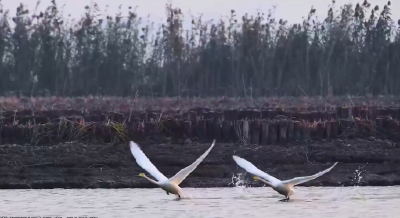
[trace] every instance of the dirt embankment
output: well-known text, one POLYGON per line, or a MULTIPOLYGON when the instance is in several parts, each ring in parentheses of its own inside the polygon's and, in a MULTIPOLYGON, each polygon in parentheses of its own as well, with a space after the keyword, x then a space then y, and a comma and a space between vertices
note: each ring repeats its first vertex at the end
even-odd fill
MULTIPOLYGON (((400 185, 400 145, 385 141, 377 140, 356 140, 346 141, 334 140, 336 141, 280 146, 249 146, 217 143, 209 155, 203 162, 180 186, 185 187, 218 187, 231 186, 232 175, 243 171, 236 166, 232 158, 232 154, 237 154, 253 163, 261 169, 266 171, 280 179, 287 179, 297 176, 311 175, 328 167, 336 161, 340 162, 332 171, 317 179, 304 184, 310 186, 348 186, 357 184, 356 170, 364 169, 360 185, 400 185)), ((128 144, 106 145, 88 145, 76 143, 48 146, 0 145, 0 188, 4 189, 19 188, 139 188, 156 187, 144 179, 137 176, 141 172, 145 172, 136 163, 129 150, 128 144)), ((160 144, 141 144, 142 149, 159 170, 169 178, 180 170, 196 160, 211 144, 182 144, 178 145, 160 144)), ((260 185, 247 174, 246 179, 252 186, 260 185)))

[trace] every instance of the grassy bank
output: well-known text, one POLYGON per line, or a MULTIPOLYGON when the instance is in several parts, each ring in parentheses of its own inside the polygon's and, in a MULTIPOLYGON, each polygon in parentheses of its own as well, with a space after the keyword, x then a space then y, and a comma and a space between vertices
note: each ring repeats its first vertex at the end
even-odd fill
POLYGON ((47 94, 65 96, 97 94, 124 96, 137 94, 141 96, 242 96, 249 97, 279 95, 310 96, 319 95, 329 95, 400 94, 400 75, 400 42, 398 25, 400 21, 391 20, 390 2, 377 6, 371 5, 366 1, 360 4, 339 6, 332 4, 327 10, 327 17, 317 20, 314 15, 317 9, 311 9, 305 20, 295 24, 271 16, 271 12, 251 15, 240 15, 231 10, 230 19, 222 21, 208 22, 198 17, 193 19, 191 29, 184 29, 182 25, 183 19, 192 19, 188 16, 184 17, 180 10, 170 5, 166 6, 168 18, 163 25, 149 24, 142 29, 141 16, 132 7, 127 15, 117 14, 104 20, 97 18, 103 11, 94 4, 86 7, 86 15, 76 24, 59 12, 63 9, 54 2, 43 12, 19 6, 16 14, 10 14, 7 8, 2 7, 0 17, 0 94, 21 92, 25 95, 47 94), (8 22, 15 22, 11 27, 8 22))
POLYGON ((197 98, 191 98, 165 97, 161 98, 131 97, 105 96, 67 97, 25 97, 21 98, 15 97, 0 97, 0 113, 8 111, 12 113, 10 116, 15 112, 25 114, 34 114, 43 111, 50 111, 59 110, 63 111, 74 110, 83 112, 87 112, 91 110, 97 110, 111 112, 151 111, 153 110, 164 111, 186 111, 194 109, 212 110, 216 111, 220 110, 235 109, 253 109, 280 108, 285 110, 292 108, 306 109, 309 111, 325 111, 334 110, 338 107, 362 107, 395 108, 400 108, 400 96, 385 96, 370 97, 362 96, 347 96, 317 97, 280 97, 238 98, 217 97, 197 98))
POLYGON ((79 141, 90 143, 106 143, 132 140, 139 141, 165 142, 172 141, 181 143, 189 140, 206 142, 215 139, 222 142, 238 142, 256 144, 284 144, 310 140, 328 140, 340 138, 351 138, 388 139, 399 143, 400 122, 399 98, 387 96, 379 98, 355 97, 307 98, 234 98, 141 98, 103 97, 69 98, 44 97, 36 98, 0 98, 0 144, 53 144, 62 142, 79 141))

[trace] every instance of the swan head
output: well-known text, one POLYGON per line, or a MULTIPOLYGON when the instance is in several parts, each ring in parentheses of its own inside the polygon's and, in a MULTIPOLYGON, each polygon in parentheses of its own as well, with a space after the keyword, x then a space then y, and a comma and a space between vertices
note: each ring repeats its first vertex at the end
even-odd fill
POLYGON ((144 173, 140 173, 139 176, 145 178, 145 174, 144 173))
POLYGON ((256 176, 254 176, 253 179, 256 180, 260 180, 260 178, 256 176))

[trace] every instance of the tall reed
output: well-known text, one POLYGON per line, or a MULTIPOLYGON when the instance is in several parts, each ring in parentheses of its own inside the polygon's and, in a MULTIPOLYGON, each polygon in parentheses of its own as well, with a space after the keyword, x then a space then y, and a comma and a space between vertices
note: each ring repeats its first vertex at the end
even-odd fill
POLYGON ((79 22, 73 22, 70 17, 64 17, 59 6, 54 1, 44 12, 35 11, 31 12, 23 6, 19 6, 15 15, 10 15, 9 11, 0 6, 0 94, 21 93, 25 95, 55 95, 60 96, 99 95, 134 96, 136 92, 141 96, 241 96, 252 97, 278 95, 307 96, 324 95, 333 95, 400 94, 400 33, 399 29, 400 21, 392 21, 391 16, 390 1, 382 7, 372 5, 365 0, 362 4, 337 6, 333 1, 329 8, 325 19, 317 20, 315 16, 316 9, 312 8, 306 18, 300 23, 290 24, 286 21, 272 17, 272 12, 239 16, 232 9, 229 19, 215 22, 204 21, 201 17, 193 18, 191 30, 183 27, 184 18, 181 10, 170 5, 166 5, 167 20, 158 26, 153 23, 144 24, 140 16, 130 7, 127 16, 119 13, 114 16, 107 16, 104 20, 98 17, 102 12, 95 3, 85 7, 86 12, 79 22), (9 17, 15 25, 9 25, 9 17))

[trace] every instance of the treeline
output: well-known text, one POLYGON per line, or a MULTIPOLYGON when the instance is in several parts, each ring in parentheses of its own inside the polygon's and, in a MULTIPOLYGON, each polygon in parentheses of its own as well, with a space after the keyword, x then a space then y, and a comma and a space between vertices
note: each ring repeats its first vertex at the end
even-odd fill
POLYGON ((317 20, 315 16, 316 9, 312 8, 302 23, 289 24, 286 20, 272 18, 272 12, 239 16, 232 9, 229 19, 212 22, 204 21, 201 17, 193 18, 191 29, 184 29, 183 24, 184 19, 181 10, 170 5, 166 6, 167 19, 163 25, 152 24, 144 25, 139 15, 130 6, 128 15, 118 14, 101 19, 101 11, 96 4, 85 7, 86 11, 81 20, 73 22, 70 17, 64 18, 59 7, 54 0, 45 11, 31 11, 21 5, 14 16, 1 5, 0 16, 0 94, 21 93, 26 96, 43 94, 63 96, 92 95, 111 95, 124 96, 137 94, 141 96, 254 96, 287 95, 298 96, 333 95, 400 94, 400 33, 399 29, 400 21, 392 21, 391 16, 390 2, 383 6, 375 6, 365 1, 355 5, 336 6, 333 0, 323 20, 317 20))

